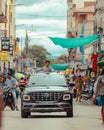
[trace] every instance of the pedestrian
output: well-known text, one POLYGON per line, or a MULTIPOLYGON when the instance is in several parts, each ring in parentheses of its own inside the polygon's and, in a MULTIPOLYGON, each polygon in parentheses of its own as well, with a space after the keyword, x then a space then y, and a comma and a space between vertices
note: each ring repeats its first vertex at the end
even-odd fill
POLYGON ((77 65, 75 70, 74 73, 75 77, 77 77, 81 75, 81 70, 80 65, 77 65))
POLYGON ((80 76, 75 79, 76 89, 76 101, 82 102, 81 101, 81 97, 83 84, 82 76, 80 75, 78 75, 80 76))
POLYGON ((6 78, 5 85, 6 85, 11 88, 12 88, 13 98, 14 98, 16 110, 19 110, 17 104, 16 91, 17 86, 18 84, 17 80, 13 77, 12 73, 9 72, 7 75, 7 80, 6 78))
POLYGON ((2 122, 3 118, 2 120, 3 116, 3 106, 2 93, 2 88, 0 86, 0 130, 1 130, 2 126, 2 122))
POLYGON ((90 89, 93 97, 94 91, 94 86, 97 78, 96 73, 95 71, 91 71, 90 76, 89 83, 90 81, 90 89))
POLYGON ((96 82, 95 87, 93 98, 94 101, 96 101, 98 96, 100 96, 101 102, 101 110, 102 122, 103 126, 104 124, 104 68, 101 73, 101 76, 98 77, 96 82))
POLYGON ((4 79, 3 75, 0 75, 0 87, 3 88, 4 84, 4 79))

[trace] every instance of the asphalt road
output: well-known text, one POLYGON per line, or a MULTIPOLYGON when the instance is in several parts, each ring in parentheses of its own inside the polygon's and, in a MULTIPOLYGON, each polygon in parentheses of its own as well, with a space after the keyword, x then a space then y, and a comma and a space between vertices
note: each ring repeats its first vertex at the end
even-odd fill
POLYGON ((101 124, 101 117, 100 113, 101 107, 95 105, 89 104, 86 102, 78 102, 74 101, 74 117, 72 118, 66 118, 66 113, 32 113, 32 116, 28 118, 24 119, 21 118, 20 114, 20 110, 18 111, 11 111, 10 108, 6 108, 4 111, 3 116, 4 114, 3 121, 3 126, 2 130, 104 130, 104 125, 101 124))

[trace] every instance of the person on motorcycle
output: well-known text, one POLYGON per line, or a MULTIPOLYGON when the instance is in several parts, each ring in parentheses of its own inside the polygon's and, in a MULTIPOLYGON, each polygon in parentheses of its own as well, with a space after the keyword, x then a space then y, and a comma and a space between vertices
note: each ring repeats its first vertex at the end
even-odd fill
POLYGON ((12 90, 12 91, 15 103, 16 110, 19 110, 17 104, 16 92, 15 91, 18 84, 17 80, 11 75, 13 74, 9 72, 7 75, 6 82, 5 80, 5 85, 13 89, 12 90))
POLYGON ((22 76, 19 81, 19 87, 22 93, 25 88, 27 84, 26 78, 25 80, 22 76))

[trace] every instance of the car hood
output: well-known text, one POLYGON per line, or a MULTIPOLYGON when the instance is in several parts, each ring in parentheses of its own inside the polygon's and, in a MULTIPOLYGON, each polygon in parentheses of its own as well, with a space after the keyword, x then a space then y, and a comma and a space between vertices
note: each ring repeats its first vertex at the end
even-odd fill
POLYGON ((35 92, 33 91, 38 92, 36 91, 40 92, 39 91, 41 92, 42 90, 42 92, 46 91, 44 92, 49 91, 67 91, 68 89, 68 87, 62 86, 58 87, 60 86, 40 86, 36 87, 37 86, 33 87, 28 87, 24 90, 30 92, 35 92))

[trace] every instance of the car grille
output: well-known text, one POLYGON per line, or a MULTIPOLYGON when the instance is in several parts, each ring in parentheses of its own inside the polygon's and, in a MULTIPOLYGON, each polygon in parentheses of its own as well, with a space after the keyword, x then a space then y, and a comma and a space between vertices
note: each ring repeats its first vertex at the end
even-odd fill
POLYGON ((31 94, 32 98, 36 101, 58 101, 56 100, 60 99, 61 95, 62 97, 62 92, 36 92, 31 94))

